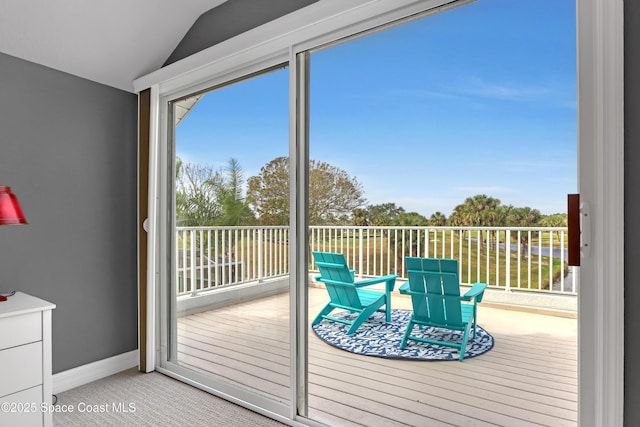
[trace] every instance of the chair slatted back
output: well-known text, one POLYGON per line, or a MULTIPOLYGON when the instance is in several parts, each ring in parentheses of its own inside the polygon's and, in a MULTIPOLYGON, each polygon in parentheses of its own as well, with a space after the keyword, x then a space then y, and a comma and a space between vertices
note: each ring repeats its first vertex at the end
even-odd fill
POLYGON ((462 313, 457 259, 443 259, 407 257, 406 264, 415 320, 456 328, 462 326, 462 313))
POLYGON ((455 326, 462 326, 462 315, 459 283, 457 273, 448 273, 424 272, 427 289, 427 297, 429 308, 429 316, 431 322, 444 325, 455 326))
POLYGON ((324 283, 331 300, 335 304, 351 307, 363 308, 355 286, 353 273, 349 269, 344 255, 340 253, 320 252, 313 251, 312 253, 321 276, 320 281, 324 283))

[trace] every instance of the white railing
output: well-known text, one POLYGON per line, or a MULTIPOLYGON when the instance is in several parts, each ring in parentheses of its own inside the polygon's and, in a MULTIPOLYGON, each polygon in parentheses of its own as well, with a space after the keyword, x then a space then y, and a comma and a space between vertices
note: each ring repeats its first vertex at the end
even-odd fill
POLYGON ((178 227, 176 239, 176 286, 178 295, 195 294, 218 287, 253 282, 289 274, 288 261, 288 250, 289 232, 288 227, 263 226, 261 227, 178 227))
MULTIPOLYGON (((367 277, 395 273, 406 279, 405 256, 458 258, 461 283, 485 282, 491 288, 509 291, 514 290, 575 295, 577 291, 576 273, 567 264, 567 229, 547 227, 368 227, 346 226, 311 226, 310 231, 310 250, 341 252, 345 255, 350 266, 357 271, 358 276, 367 277)), ((194 294, 217 287, 259 281, 289 274, 288 261, 288 226, 266 227, 179 227, 177 231, 177 295, 194 294)), ((316 269, 311 257, 310 271, 316 269)))

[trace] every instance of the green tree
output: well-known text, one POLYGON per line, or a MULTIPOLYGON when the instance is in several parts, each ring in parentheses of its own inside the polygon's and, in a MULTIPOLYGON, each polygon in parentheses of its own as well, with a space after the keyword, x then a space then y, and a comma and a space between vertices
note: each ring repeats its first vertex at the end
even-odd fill
POLYGON ((438 211, 434 213, 433 213, 429 219, 429 225, 436 226, 445 226, 447 223, 447 218, 442 212, 438 211))
MULTIPOLYGON (((541 216, 543 217, 539 220, 539 225, 545 227, 568 227, 568 218, 566 213, 553 213, 555 214, 541 216)), ((560 238, 559 237, 560 233, 559 231, 555 231, 556 237, 560 238)))
MULTIPOLYGON (((354 209, 360 207, 365 203, 362 186, 356 178, 349 176, 347 172, 328 163, 311 160, 309 164, 309 224, 316 225, 334 224, 342 221, 345 215, 351 215, 354 209)), ((278 157, 261 168, 259 175, 251 177, 248 181, 247 200, 257 216, 257 221, 263 225, 286 225, 289 221, 289 161, 287 157, 278 157)))
POLYGON ((351 218, 352 224, 356 226, 367 226, 369 225, 368 214, 367 210, 363 208, 357 208, 352 211, 351 218))
POLYGON ((400 212, 397 217, 394 223, 387 225, 408 226, 425 226, 429 225, 429 220, 422 215, 416 212, 400 212))
POLYGON ((214 179, 210 184, 215 188, 216 198, 221 210, 221 215, 216 221, 216 225, 232 226, 245 225, 251 224, 254 220, 254 214, 245 200, 243 195, 244 181, 244 173, 237 159, 231 158, 227 166, 224 170, 223 179, 214 179))
MULTIPOLYGON (((402 211, 397 216, 397 217, 393 223, 388 225, 392 225, 404 227, 421 227, 429 225, 429 220, 422 215, 416 212, 406 212, 402 211)), ((423 239, 427 231, 418 229, 413 234, 413 240, 410 239, 410 233, 400 233, 396 235, 399 237, 404 235, 404 247, 409 249, 409 255, 414 256, 418 256, 418 240, 423 239)), ((400 256, 399 261, 402 261, 402 256, 400 256)), ((386 229, 384 233, 388 233, 386 229)))
POLYGON ((481 194, 466 198, 463 204, 457 206, 454 211, 458 211, 465 226, 491 226, 495 225, 498 219, 498 215, 497 208, 500 204, 500 200, 483 194, 481 194))
POLYGON ((194 163, 186 163, 178 158, 176 162, 176 223, 180 226, 237 225, 250 224, 254 215, 244 200, 242 192, 244 182, 243 173, 239 163, 236 159, 230 159, 227 167, 220 171, 214 171, 213 166, 194 163))
MULTIPOLYGON (((450 218, 451 225, 479 227, 480 226, 495 226, 499 220, 499 215, 498 206, 500 206, 500 200, 483 194, 466 198, 463 204, 456 206, 450 218)), ((480 236, 479 245, 482 245, 483 240, 481 231, 480 236)))
POLYGON ((510 212, 514 209, 514 205, 498 205, 495 212, 496 216, 495 226, 507 226, 509 221, 510 212))
POLYGON ((566 227, 568 223, 567 214, 565 213, 555 213, 548 215, 543 215, 539 221, 539 225, 546 227, 566 227))
POLYGON ((402 207, 398 207, 393 203, 382 203, 384 204, 371 205, 366 208, 368 213, 369 225, 376 226, 384 226, 393 225, 397 222, 399 215, 405 212, 402 207))
POLYGON ((222 179, 215 172, 211 166, 192 163, 185 163, 179 158, 176 163, 176 224, 179 226, 195 226, 210 225, 214 224, 221 214, 221 208, 216 198, 216 183, 222 179))
MULTIPOLYGON (((541 217, 540 211, 529 207, 512 208, 508 215, 507 222, 508 220, 508 226, 519 227, 531 227, 537 225, 537 224, 541 217)), ((526 252, 529 242, 529 232, 521 232, 519 244, 522 246, 522 256, 526 259, 526 252)), ((511 237, 517 239, 518 235, 517 233, 513 233, 511 237)))
POLYGON ((262 225, 287 225, 289 222, 289 180, 288 157, 278 157, 262 167, 258 176, 248 178, 247 200, 257 217, 257 221, 262 225))
POLYGON ((351 177, 345 170, 324 162, 311 160, 309 166, 309 224, 333 224, 340 223, 340 217, 344 215, 350 215, 354 208, 363 206, 366 201, 363 195, 363 187, 356 177, 351 177))
POLYGON ((518 208, 512 208, 509 213, 507 218, 508 226, 517 227, 531 227, 537 225, 541 218, 541 214, 539 210, 528 207, 522 207, 518 208))

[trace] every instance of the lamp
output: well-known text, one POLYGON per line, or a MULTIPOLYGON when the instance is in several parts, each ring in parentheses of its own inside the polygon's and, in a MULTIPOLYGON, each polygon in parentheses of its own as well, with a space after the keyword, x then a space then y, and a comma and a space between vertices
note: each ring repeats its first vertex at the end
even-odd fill
MULTIPOLYGON (((5 225, 13 225, 26 224, 27 222, 20 206, 17 198, 11 191, 10 187, 6 186, 0 186, 0 226, 5 225)), ((0 295, 0 302, 7 300, 7 296, 14 295, 15 291, 7 295, 0 295)))
POLYGON ((17 198, 11 191, 10 187, 6 186, 0 186, 0 226, 5 225, 11 225, 26 224, 27 222, 20 206, 17 198))

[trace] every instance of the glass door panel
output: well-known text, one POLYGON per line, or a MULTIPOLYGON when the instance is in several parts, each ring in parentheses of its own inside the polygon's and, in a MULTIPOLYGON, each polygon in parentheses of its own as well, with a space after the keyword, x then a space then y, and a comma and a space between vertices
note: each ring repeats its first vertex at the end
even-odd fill
POLYGON ((175 213, 171 232, 172 262, 169 332, 167 358, 170 365, 186 375, 219 390, 228 386, 248 392, 243 398, 251 402, 252 396, 290 405, 289 284, 288 276, 289 202, 287 158, 288 154, 288 70, 281 68, 225 86, 187 96, 172 102, 170 110, 173 116, 173 174, 171 178, 175 213))
MULTIPOLYGON (((575 4, 477 1, 310 53, 309 230, 311 251, 342 253, 357 280, 392 274, 399 275, 390 299, 394 314, 413 310, 410 298, 396 291, 406 279, 405 256, 458 259, 462 287, 484 281, 513 307, 519 304, 515 290, 574 300, 578 290, 575 273, 566 265, 566 194, 577 190, 575 36, 575 4)), ((551 328, 559 334, 548 339, 565 350, 566 364, 546 381, 534 385, 517 372, 509 376, 512 386, 499 386, 499 401, 517 408, 511 413, 465 415, 475 412, 470 401, 495 390, 469 392, 468 381, 475 381, 474 363, 491 365, 486 379, 504 377, 502 356, 492 351, 471 361, 435 363, 362 355, 367 341, 348 338, 346 326, 336 322, 324 341, 310 329, 308 349, 308 417, 332 425, 389 425, 484 424, 539 416, 513 397, 522 388, 533 394, 548 394, 568 378, 563 414, 550 416, 551 423, 575 419, 577 411, 575 319, 545 318, 523 320, 522 314, 503 310, 495 312, 480 311, 479 324, 498 336, 511 361, 521 353, 517 340, 523 328, 547 320, 551 326, 535 332, 543 335, 551 328)), ((332 297, 321 282, 309 281, 308 314, 310 324, 332 297)), ((385 325, 401 339, 409 314, 398 328, 388 326, 383 313, 376 313, 365 323, 385 325)), ((337 309, 329 315, 346 320, 355 320, 355 313, 337 309)), ((535 376, 536 368, 523 360, 524 375, 535 376)), ((385 354, 380 342, 371 342, 371 353, 385 354)), ((310 279, 318 274, 318 268, 310 258, 310 279)), ((489 408, 494 402, 481 398, 476 404, 489 408)), ((555 403, 551 403, 541 411, 553 413, 555 403)), ((383 293, 385 285, 365 288, 383 293)))

